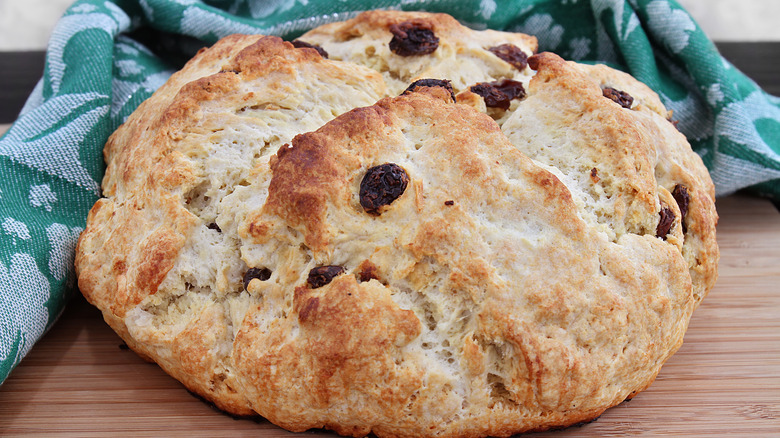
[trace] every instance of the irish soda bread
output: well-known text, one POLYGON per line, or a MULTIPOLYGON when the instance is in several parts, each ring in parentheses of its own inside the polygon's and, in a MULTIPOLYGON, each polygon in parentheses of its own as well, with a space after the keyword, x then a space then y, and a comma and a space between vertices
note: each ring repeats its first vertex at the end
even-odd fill
POLYGON ((313 30, 291 44, 274 37, 233 35, 202 51, 135 111, 107 142, 103 197, 92 209, 77 249, 76 264, 81 291, 132 349, 223 410, 238 415, 260 415, 291 431, 325 427, 344 435, 392 437, 483 437, 560 427, 589 420, 647 387, 682 342, 692 311, 715 283, 718 255, 713 187, 706 170, 653 92, 629 76, 606 67, 572 64, 550 53, 535 54, 536 39, 524 35, 467 29, 447 15, 376 11, 313 30))

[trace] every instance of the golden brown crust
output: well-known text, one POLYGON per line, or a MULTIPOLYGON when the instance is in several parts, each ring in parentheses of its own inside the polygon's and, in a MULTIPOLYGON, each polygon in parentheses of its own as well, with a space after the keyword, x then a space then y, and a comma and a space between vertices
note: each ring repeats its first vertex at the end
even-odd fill
MULTIPOLYGON (((580 218, 571 193, 555 175, 539 167, 509 144, 493 120, 461 105, 452 105, 442 89, 382 100, 372 107, 353 110, 313 133, 301 135, 276 156, 267 204, 245 227, 266 231, 260 238, 268 256, 284 251, 293 260, 307 253, 308 266, 340 264, 347 272, 314 292, 299 285, 291 305, 269 284, 264 306, 250 319, 264 322, 273 308, 289 309, 286 317, 240 333, 241 366, 247 370, 245 387, 255 390, 254 400, 274 400, 253 407, 291 431, 324 426, 345 434, 375 433, 390 436, 420 436, 429 424, 445 436, 499 436, 588 420, 649 384, 666 358, 679 347, 693 305, 690 278, 678 247, 651 235, 632 235, 615 244, 597 233, 595 226, 580 218), (345 304, 326 316, 317 314, 323 300, 350 283, 349 305, 364 305, 363 287, 393 298, 395 302, 373 297, 370 305, 413 311, 421 325, 418 334, 395 328, 394 322, 379 323, 384 335, 403 340, 403 355, 376 339, 358 341, 362 349, 332 352, 340 366, 308 362, 320 347, 300 342, 369 336, 375 325, 345 304), (377 219, 356 208, 355 185, 367 168, 382 162, 396 162, 425 187, 422 201, 405 192, 377 219), (331 335, 307 333, 307 322, 334 317, 338 332, 331 335), (372 394, 378 372, 393 375, 381 398, 372 394), (357 283, 367 259, 376 269, 378 279, 357 283), (381 364, 394 357, 395 368, 370 371, 365 362, 381 364), (350 381, 334 380, 333 371, 349 368, 350 381), (307 382, 298 393, 286 388, 295 381, 307 382), (268 369, 289 371, 286 376, 266 374, 268 369), (360 240, 365 232, 375 233, 371 240, 360 240), (377 406, 371 409, 354 412, 357 406, 377 406)), ((281 259, 276 268, 283 279, 290 268, 300 274, 286 289, 301 283, 302 268, 281 259)))
POLYGON ((579 189, 588 201, 579 206, 584 213, 609 226, 608 231, 615 241, 624 233, 646 233, 657 229, 660 209, 669 207, 676 218, 670 234, 666 239, 680 247, 690 269, 697 306, 716 282, 719 254, 716 239, 717 215, 714 204, 714 186, 699 156, 692 152, 685 138, 667 119, 667 114, 657 95, 644 85, 625 74, 602 66, 580 65, 565 61, 551 53, 542 53, 531 58, 528 63, 538 72, 529 84, 528 97, 502 121, 502 128, 512 142, 532 158, 563 171, 569 179, 566 184, 572 189, 579 189), (624 108, 604 96, 602 90, 607 87, 618 87, 635 98, 631 109, 624 108), (671 194, 677 185, 683 185, 691 197, 682 227, 680 208, 671 194), (565 129, 567 134, 564 140, 555 135, 565 129), (532 136, 527 132, 532 129, 536 131, 532 136))
POLYGON ((324 46, 333 58, 360 62, 379 71, 344 62, 325 60, 312 48, 297 49, 275 37, 231 36, 202 51, 130 117, 106 144, 105 198, 95 203, 79 242, 76 261, 80 289, 130 347, 221 409, 240 415, 259 414, 292 431, 324 427, 344 435, 392 437, 483 437, 549 429, 587 421, 646 388, 681 344, 692 311, 715 282, 718 257, 712 184, 702 164, 673 126, 655 93, 628 76, 602 66, 580 66, 546 53, 529 58, 530 68, 518 69, 486 49, 509 42, 532 54, 536 41, 526 36, 466 29, 446 15, 379 11, 316 29, 301 39, 324 46), (401 56, 384 53, 394 25, 406 22, 434 31, 440 46, 430 55, 401 56), (528 93, 515 97, 507 110, 487 107, 483 96, 468 90, 474 83, 515 78, 528 93), (368 187, 383 192, 381 208, 367 209, 362 201, 363 181, 372 169, 386 165, 405 176, 403 191, 394 181, 368 187), (453 81, 458 103, 443 86, 419 86, 396 98, 412 79, 428 74, 453 81), (634 103, 624 106, 604 96, 606 86, 632 95, 634 103))
POLYGON ((209 49, 201 52, 135 111, 107 143, 105 153, 108 166, 103 185, 105 196, 90 211, 89 224, 79 240, 76 262, 80 288, 87 299, 102 310, 107 321, 137 353, 153 359, 193 391, 209 399, 222 408, 237 414, 251 414, 244 397, 237 399, 235 385, 224 361, 224 342, 232 342, 233 333, 211 333, 225 329, 225 313, 199 302, 191 310, 177 289, 198 290, 208 287, 225 294, 241 285, 242 262, 238 253, 221 252, 211 286, 201 285, 194 273, 182 275, 182 259, 204 252, 204 248, 192 248, 215 218, 203 199, 224 197, 224 189, 209 174, 211 165, 230 165, 245 152, 249 157, 226 183, 229 190, 252 172, 252 160, 260 168, 267 168, 268 156, 303 127, 313 129, 359 102, 369 104, 386 93, 381 78, 370 70, 324 62, 315 50, 297 49, 275 37, 233 35, 222 40, 209 49), (171 315, 158 322, 145 311, 175 305, 182 300, 179 311, 192 316, 191 322, 171 315), (279 108, 268 108, 269 99, 272 105, 285 105, 286 120, 271 129, 259 114, 279 108), (326 112, 317 113, 298 105, 311 105, 336 95, 326 112), (202 356, 203 340, 193 341, 197 337, 212 336, 211 357, 202 356), (260 141, 242 145, 241 131, 260 141), (180 277, 178 285, 163 284, 173 276, 180 277), (223 128, 232 124, 232 132, 223 134, 223 128), (223 315, 219 329, 214 315, 223 315), (207 322, 214 328, 205 333, 207 322))

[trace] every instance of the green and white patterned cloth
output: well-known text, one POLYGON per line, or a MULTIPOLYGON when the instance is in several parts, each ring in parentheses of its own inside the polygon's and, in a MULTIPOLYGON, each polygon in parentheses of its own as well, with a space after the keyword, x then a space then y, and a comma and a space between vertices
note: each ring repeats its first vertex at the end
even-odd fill
POLYGON ((101 152, 108 135, 197 49, 232 33, 260 33, 292 38, 317 25, 350 18, 365 9, 386 8, 447 12, 470 27, 524 32, 538 36, 541 50, 555 51, 567 59, 606 63, 629 72, 654 89, 679 121, 679 126, 710 170, 720 196, 742 189, 780 201, 780 99, 767 94, 721 57, 697 24, 674 0, 376 0, 76 0, 58 23, 48 46, 44 74, 15 123, 0 140, 0 379, 4 380, 35 343, 53 324, 71 295, 76 293, 73 264, 74 248, 91 206, 100 195, 100 183, 105 166, 101 152))

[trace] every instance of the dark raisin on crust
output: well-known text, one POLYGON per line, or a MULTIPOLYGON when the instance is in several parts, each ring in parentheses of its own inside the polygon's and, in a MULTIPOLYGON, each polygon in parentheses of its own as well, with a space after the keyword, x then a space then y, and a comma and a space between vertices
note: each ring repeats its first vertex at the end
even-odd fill
POLYGON ((417 21, 407 21, 391 25, 389 29, 393 36, 389 44, 390 50, 397 55, 404 56, 425 55, 433 52, 438 48, 439 40, 434 33, 429 24, 417 21))
POLYGON ((663 207, 659 213, 660 218, 659 223, 656 230, 656 236, 666 240, 666 237, 670 231, 675 219, 674 213, 671 209, 667 207, 663 207))
POLYGON ((215 223, 209 223, 207 226, 208 229, 214 230, 218 232, 220 232, 222 231, 220 227, 215 223))
POLYGON ((529 67, 533 70, 537 71, 539 70, 540 56, 536 55, 532 55, 532 56, 528 58, 527 62, 529 67))
POLYGON ((358 266, 358 270, 357 277, 360 282, 366 282, 372 279, 379 280, 378 267, 368 260, 366 260, 358 266))
POLYGON ((408 88, 400 95, 405 95, 415 91, 419 87, 440 87, 444 88, 449 91, 452 98, 453 102, 456 102, 455 94, 450 80, 442 79, 419 79, 410 84, 408 88))
POLYGON ((320 54, 323 59, 328 59, 329 55, 321 46, 314 44, 309 43, 296 39, 291 42, 295 48, 312 48, 316 50, 320 54))
POLYGON ((527 95, 521 82, 516 81, 508 79, 504 79, 502 80, 491 83, 496 89, 502 93, 507 96, 507 108, 512 99, 522 99, 527 95))
POLYGON ((327 285, 337 276, 344 273, 345 269, 341 266, 335 265, 324 265, 326 266, 321 266, 311 269, 308 275, 307 282, 311 289, 315 289, 327 285))
POLYGON ((500 108, 506 110, 509 108, 512 99, 522 99, 526 94, 523 86, 521 82, 516 81, 509 79, 501 79, 503 80, 486 83, 479 83, 470 87, 470 91, 483 97, 487 107, 500 108))
POLYGON ((504 61, 510 64, 519 70, 524 70, 528 64, 528 56, 517 46, 510 44, 502 44, 498 46, 488 48, 488 50, 504 61))
POLYGON ((470 87, 470 91, 482 97, 484 100, 487 107, 498 107, 504 109, 508 109, 510 103, 506 95, 488 83, 478 83, 470 87))
POLYGON ((366 212, 373 215, 379 215, 381 207, 390 204, 404 193, 409 181, 409 177, 404 169, 393 163, 386 163, 381 165, 370 168, 361 181, 359 192, 360 203, 366 212))
POLYGON ((502 92, 508 96, 510 100, 515 99, 521 99, 525 97, 526 93, 524 88, 521 82, 509 79, 501 79, 503 80, 492 82, 492 83, 498 90, 502 92))
POLYGON ((677 184, 672 191, 672 195, 677 203, 680 211, 681 216, 681 220, 683 233, 687 233, 687 228, 684 220, 687 214, 690 200, 690 196, 687 187, 681 184, 677 184))
POLYGON ((620 105, 624 108, 630 109, 634 99, 628 93, 608 87, 603 88, 603 96, 608 98, 612 100, 620 105))
POLYGON ((594 167, 595 168, 592 168, 590 172, 590 176, 591 180, 595 183, 597 183, 600 181, 600 177, 598 175, 598 169, 594 167))
POLYGON ((448 200, 443 203, 447 206, 451 206, 454 205, 454 201, 452 200, 448 200))
POLYGON ((269 279, 272 273, 271 269, 265 268, 249 268, 243 277, 243 281, 244 289, 247 290, 249 284, 253 279, 257 279, 261 281, 265 281, 269 279))

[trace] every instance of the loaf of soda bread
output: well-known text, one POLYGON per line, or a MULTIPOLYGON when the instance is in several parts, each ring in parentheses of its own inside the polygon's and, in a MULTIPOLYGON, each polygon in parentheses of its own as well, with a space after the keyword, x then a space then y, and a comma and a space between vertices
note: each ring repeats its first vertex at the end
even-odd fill
POLYGON ((328 428, 342 435, 392 437, 485 437, 562 427, 592 419, 651 385, 665 361, 679 348, 692 313, 716 281, 718 256, 713 186, 705 167, 676 127, 655 92, 626 74, 607 67, 575 64, 550 53, 536 53, 536 40, 528 35, 468 29, 445 14, 371 11, 345 22, 324 25, 291 42, 268 36, 231 36, 202 51, 134 112, 107 142, 103 196, 92 209, 77 248, 76 266, 82 293, 129 346, 219 408, 234 415, 260 415, 289 431, 328 428))

